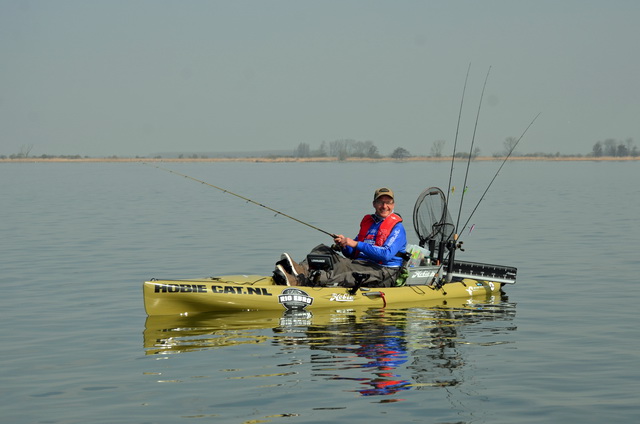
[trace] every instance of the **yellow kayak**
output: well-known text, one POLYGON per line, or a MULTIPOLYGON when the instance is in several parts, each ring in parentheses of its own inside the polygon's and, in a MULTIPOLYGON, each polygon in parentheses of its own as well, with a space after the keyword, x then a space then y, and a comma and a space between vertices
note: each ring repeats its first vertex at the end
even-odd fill
POLYGON ((153 279, 145 282, 143 286, 145 310, 148 316, 163 315, 178 315, 185 316, 206 312, 316 310, 330 308, 337 309, 355 307, 383 307, 408 303, 427 303, 440 300, 475 297, 486 297, 501 290, 503 284, 516 282, 502 278, 457 278, 446 284, 433 284, 433 275, 435 271, 428 269, 417 269, 410 274, 405 285, 397 287, 364 287, 356 288, 317 286, 291 286, 277 285, 272 277, 256 275, 234 275, 196 279, 174 280, 153 279))

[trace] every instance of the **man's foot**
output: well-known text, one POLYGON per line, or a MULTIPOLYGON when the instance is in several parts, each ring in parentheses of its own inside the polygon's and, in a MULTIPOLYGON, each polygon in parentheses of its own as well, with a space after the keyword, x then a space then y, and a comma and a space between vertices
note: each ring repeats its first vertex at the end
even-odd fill
POLYGON ((273 279, 277 285, 288 285, 286 274, 281 266, 277 265, 276 264, 276 268, 273 272, 273 279))
POLYGON ((282 265, 278 264, 274 273, 276 280, 282 280, 288 286, 294 286, 298 285, 297 281, 297 277, 286 271, 282 265))

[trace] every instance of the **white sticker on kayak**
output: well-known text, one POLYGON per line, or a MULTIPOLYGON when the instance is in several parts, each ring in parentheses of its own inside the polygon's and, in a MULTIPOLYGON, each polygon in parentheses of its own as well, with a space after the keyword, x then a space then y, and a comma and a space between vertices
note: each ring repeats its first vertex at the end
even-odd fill
POLYGON ((287 310, 300 310, 305 308, 313 303, 313 298, 306 293, 302 290, 294 288, 286 288, 278 297, 279 303, 283 305, 287 310))
POLYGON ((330 299, 330 301, 343 302, 352 302, 354 301, 354 297, 350 295, 346 294, 341 294, 333 293, 330 299))

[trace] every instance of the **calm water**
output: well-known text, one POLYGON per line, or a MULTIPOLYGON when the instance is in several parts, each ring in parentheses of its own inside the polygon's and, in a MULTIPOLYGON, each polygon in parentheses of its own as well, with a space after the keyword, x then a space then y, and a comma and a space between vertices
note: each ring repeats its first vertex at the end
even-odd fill
MULTIPOLYGON (((462 232, 466 250, 459 258, 519 267, 518 284, 507 288, 507 297, 455 303, 448 307, 334 311, 298 316, 249 313, 237 316, 206 316, 187 320, 145 317, 141 292, 143 279, 194 277, 235 273, 270 273, 283 250, 300 259, 316 244, 331 241, 323 234, 237 198, 175 175, 141 164, 0 164, 0 258, 1 310, 0 415, 5 423, 327 423, 350 423, 386 419, 395 422, 446 423, 635 422, 640 416, 640 360, 638 267, 640 192, 640 163, 507 163, 471 221, 475 230, 462 232)), ((188 163, 166 166, 246 196, 330 232, 355 235, 360 217, 369 210, 373 189, 386 184, 396 191, 397 211, 404 215, 411 242, 417 242, 410 223, 413 204, 422 188, 448 185, 449 163, 205 164, 188 163)), ((496 171, 500 163, 476 163, 472 165, 462 216, 464 221, 496 171)), ((464 164, 458 164, 454 174, 464 177, 464 164)), ((457 189, 453 204, 456 211, 461 190, 457 189)))

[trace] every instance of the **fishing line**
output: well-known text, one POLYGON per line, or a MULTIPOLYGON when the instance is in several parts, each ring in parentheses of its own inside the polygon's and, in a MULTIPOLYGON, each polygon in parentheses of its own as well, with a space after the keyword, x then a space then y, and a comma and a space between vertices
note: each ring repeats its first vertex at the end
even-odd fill
POLYGON ((464 99, 465 95, 468 78, 471 66, 470 62, 468 68, 466 75, 462 93, 461 103, 460 104, 459 113, 456 130, 450 170, 449 185, 448 183, 446 203, 448 209, 449 196, 451 189, 452 176, 454 168, 455 157, 460 125, 464 99))
POLYGON ((220 187, 195 178, 157 165, 153 165, 145 162, 140 162, 144 165, 147 165, 171 173, 200 183, 232 195, 248 202, 264 208, 273 212, 277 215, 283 216, 297 222, 313 229, 330 236, 335 239, 337 236, 334 234, 321 229, 308 223, 291 216, 260 203, 253 200, 220 187))
POLYGON ((476 134, 479 119, 482 103, 487 81, 490 73, 491 65, 487 72, 484 82, 479 103, 477 113, 469 154, 468 159, 462 193, 459 210, 458 217, 456 223, 455 230, 457 236, 459 225, 464 197, 466 192, 467 186, 467 181, 468 175, 476 134))

